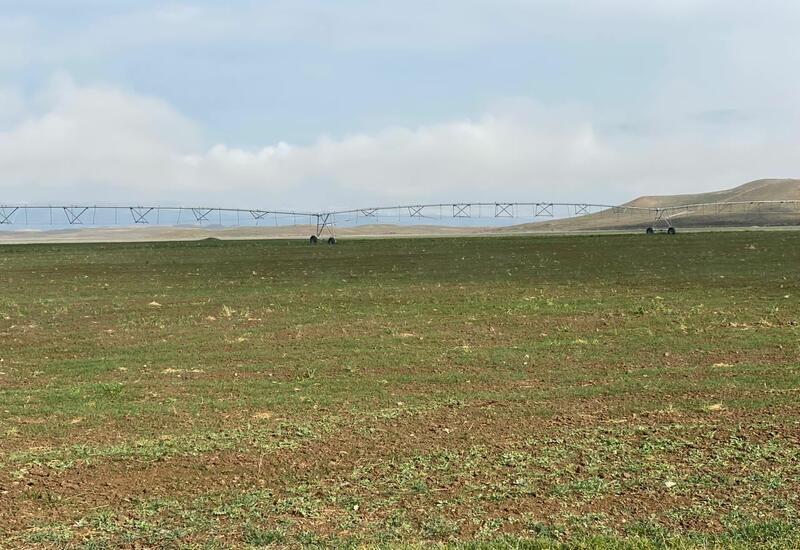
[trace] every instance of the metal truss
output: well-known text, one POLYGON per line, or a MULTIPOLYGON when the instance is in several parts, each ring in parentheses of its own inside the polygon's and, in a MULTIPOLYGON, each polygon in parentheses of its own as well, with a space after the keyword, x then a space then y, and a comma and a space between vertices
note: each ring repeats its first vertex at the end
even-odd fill
POLYGON ((670 225, 677 215, 711 213, 715 214, 757 212, 767 214, 800 212, 800 200, 776 200, 772 201, 747 201, 693 204, 662 208, 586 203, 530 202, 467 202, 364 207, 355 209, 314 212, 304 211, 207 207, 103 205, 40 205, 0 204, 0 225, 61 226, 159 225, 180 225, 183 216, 183 222, 201 225, 215 221, 222 225, 258 224, 266 219, 274 220, 275 224, 296 225, 298 218, 307 220, 317 238, 325 232, 333 238, 336 222, 356 224, 359 217, 374 220, 381 218, 432 219, 442 220, 552 218, 607 213, 615 215, 646 214, 650 219, 670 225))
POLYGON ((331 238, 335 238, 334 227, 335 223, 335 219, 334 214, 330 213, 324 213, 315 215, 316 219, 316 229, 315 236, 317 237, 321 236, 326 228, 331 238))
POLYGON ((150 222, 147 217, 155 208, 153 207, 143 208, 145 207, 130 207, 130 211, 135 224, 149 224, 150 222))
POLYGON ((472 205, 468 203, 459 204, 457 203, 452 205, 453 211, 453 218, 471 218, 472 214, 471 209, 472 205))
POLYGON ((494 216, 497 218, 514 218, 514 203, 495 203, 495 212, 494 216))
POLYGON ((585 215, 589 214, 589 205, 587 204, 576 204, 574 207, 574 212, 576 216, 585 215))
POLYGON ((15 213, 19 210, 19 207, 0 207, 0 224, 9 224, 9 225, 13 223, 13 217, 15 213))
POLYGON ((662 223, 668 228, 672 228, 671 215, 676 214, 673 212, 670 214, 666 209, 657 209, 654 213, 654 224, 662 223))
POLYGON ((192 208, 192 212, 197 222, 200 223, 209 222, 209 215, 214 212, 214 208, 192 208))
POLYGON ((422 212, 424 208, 424 206, 418 205, 414 206, 410 206, 408 207, 408 211, 409 217, 413 218, 417 218, 422 217, 422 212))
POLYGON ((263 211, 249 210, 249 212, 255 221, 257 222, 263 219, 270 212, 263 211))
POLYGON ((82 217, 89 209, 89 207, 68 207, 64 206, 66 207, 62 207, 68 222, 71 225, 81 225, 84 223, 82 217))

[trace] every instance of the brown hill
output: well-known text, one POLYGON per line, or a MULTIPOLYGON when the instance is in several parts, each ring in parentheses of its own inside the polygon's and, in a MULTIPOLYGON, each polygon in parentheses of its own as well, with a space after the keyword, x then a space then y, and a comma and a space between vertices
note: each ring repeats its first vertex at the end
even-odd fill
POLYGON ((731 189, 720 191, 697 194, 690 194, 663 196, 646 196, 640 197, 625 204, 629 206, 646 207, 663 207, 724 202, 786 200, 800 200, 800 179, 763 179, 750 182, 731 189))
MULTIPOLYGON (((707 193, 660 196, 642 196, 623 205, 644 208, 674 208, 668 212, 673 224, 677 227, 735 227, 800 225, 800 204, 735 204, 719 206, 699 206, 715 203, 747 203, 754 201, 800 200, 800 179, 764 179, 750 182, 731 189, 707 193)), ((566 231, 626 230, 643 229, 658 222, 653 212, 617 211, 607 210, 587 215, 549 221, 536 222, 514 226, 514 231, 566 231)))

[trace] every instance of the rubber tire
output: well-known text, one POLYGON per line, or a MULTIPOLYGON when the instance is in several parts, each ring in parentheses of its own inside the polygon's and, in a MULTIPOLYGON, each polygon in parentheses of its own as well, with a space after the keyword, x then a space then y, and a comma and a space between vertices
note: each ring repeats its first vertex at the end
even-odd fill
POLYGON ((676 231, 674 227, 669 227, 667 231, 668 234, 673 235, 677 232, 676 231))
POLYGON ((653 227, 648 227, 646 230, 646 234, 651 235, 655 233, 653 227))
POLYGON ((313 245, 317 244, 318 242, 318 238, 316 235, 312 235, 309 240, 309 243, 313 245))
POLYGON ((336 244, 336 240, 335 237, 331 236, 327 241, 328 244, 330 245, 334 245, 336 244))

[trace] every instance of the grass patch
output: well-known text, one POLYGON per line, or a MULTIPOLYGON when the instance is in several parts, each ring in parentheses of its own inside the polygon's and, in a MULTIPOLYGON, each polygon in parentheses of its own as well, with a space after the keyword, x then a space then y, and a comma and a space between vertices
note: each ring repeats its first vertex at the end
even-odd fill
POLYGON ((439 239, 345 240, 335 247, 311 247, 299 241, 258 241, 0 246, 0 525, 11 547, 214 546, 230 542, 247 546, 522 548, 596 548, 799 547, 800 467, 796 461, 800 386, 800 234, 792 232, 733 232, 650 238, 640 235, 439 239))

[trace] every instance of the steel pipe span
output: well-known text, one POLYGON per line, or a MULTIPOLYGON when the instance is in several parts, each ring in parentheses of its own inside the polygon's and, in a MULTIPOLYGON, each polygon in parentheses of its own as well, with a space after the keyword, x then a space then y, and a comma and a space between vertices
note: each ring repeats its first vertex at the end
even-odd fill
POLYGON ((98 205, 62 204, 42 205, 20 204, 0 204, 0 226, 51 226, 182 225, 289 225, 308 224, 316 227, 316 234, 331 230, 336 224, 388 223, 394 220, 405 220, 409 223, 418 223, 422 220, 456 221, 496 219, 496 224, 505 219, 531 219, 576 217, 604 212, 622 215, 629 214, 651 215, 654 221, 671 226, 670 219, 690 212, 703 213, 745 213, 800 212, 800 200, 781 200, 720 202, 657 207, 653 206, 618 205, 584 202, 463 202, 378 206, 320 211, 202 206, 196 207, 151 205, 98 205))

